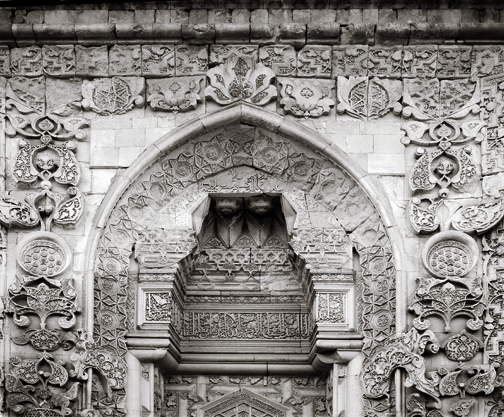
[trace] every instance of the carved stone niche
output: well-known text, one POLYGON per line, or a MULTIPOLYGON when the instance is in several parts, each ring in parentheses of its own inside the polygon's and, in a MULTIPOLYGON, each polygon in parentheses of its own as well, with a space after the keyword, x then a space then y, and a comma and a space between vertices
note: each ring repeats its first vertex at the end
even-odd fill
MULTIPOLYGON (((325 228, 302 228, 299 219, 304 215, 291 192, 264 194, 255 193, 217 194, 196 193, 192 196, 191 203, 178 201, 171 207, 164 208, 164 216, 178 219, 177 226, 170 229, 151 229, 143 233, 135 246, 135 257, 138 262, 137 311, 137 328, 141 331, 164 330, 178 352, 205 351, 216 354, 222 352, 223 346, 238 346, 246 353, 269 352, 304 352, 306 364, 315 358, 317 339, 324 339, 337 332, 351 332, 351 339, 362 339, 357 333, 354 276, 350 268, 352 260, 351 244, 342 227, 328 222, 325 228)), ((349 338, 342 333, 339 337, 340 343, 349 338)), ((138 333, 134 333, 134 337, 150 337, 138 333)), ((325 346, 323 352, 337 349, 325 346)), ((354 341, 348 345, 357 346, 354 341)))

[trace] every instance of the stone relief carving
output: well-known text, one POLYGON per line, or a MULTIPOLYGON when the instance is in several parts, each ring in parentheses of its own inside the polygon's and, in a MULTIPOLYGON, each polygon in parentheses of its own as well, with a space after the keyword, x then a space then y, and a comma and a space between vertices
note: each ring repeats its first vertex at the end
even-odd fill
POLYGON ((438 48, 438 59, 436 72, 437 78, 468 78, 471 74, 471 61, 472 47, 470 46, 454 45, 440 45, 438 48))
POLYGON ((43 75, 42 54, 42 49, 37 46, 28 46, 30 47, 15 48, 11 50, 11 69, 12 75, 17 76, 37 77, 43 75))
POLYGON ((169 45, 142 45, 141 54, 142 52, 142 75, 147 76, 162 76, 169 77, 175 74, 176 59, 175 58, 175 50, 173 46, 169 45))
POLYGON ((414 191, 418 190, 429 191, 437 186, 440 188, 438 193, 440 197, 446 197, 451 189, 461 192, 474 180, 477 174, 476 165, 471 157, 472 149, 469 145, 459 146, 472 140, 478 142, 482 140, 482 135, 480 131, 485 123, 478 121, 468 121, 460 124, 451 120, 442 120, 428 124, 415 121, 406 123, 402 128, 407 133, 402 141, 406 146, 411 143, 422 145, 415 152, 418 159, 410 175, 410 188, 414 191), (426 146, 437 146, 437 150, 429 151, 426 146))
POLYGON ((310 117, 317 117, 329 114, 330 108, 334 106, 334 82, 323 80, 313 80, 279 79, 279 83, 282 87, 280 104, 286 112, 307 119, 310 117))
POLYGON ((207 73, 209 84, 206 88, 205 93, 206 97, 213 99, 217 104, 226 105, 242 100, 257 105, 264 105, 277 96, 277 91, 275 87, 272 83, 275 77, 275 73, 270 69, 261 64, 257 64, 255 59, 252 56, 232 54, 224 63, 209 70, 207 73))
POLYGON ((318 46, 306 45, 298 52, 297 61, 298 66, 297 69, 297 76, 299 77, 330 78, 332 67, 332 51, 330 46, 318 46))
POLYGON ((297 68, 297 58, 295 48, 289 45, 269 45, 267 46, 263 46, 259 48, 259 62, 266 67, 272 69, 276 75, 282 77, 295 76, 297 68))
POLYGON ((413 321, 413 326, 419 330, 427 330, 430 326, 430 321, 423 318, 433 315, 441 317, 444 322, 444 331, 449 333, 451 320, 455 317, 460 316, 470 317, 466 324, 470 330, 478 330, 484 325, 481 316, 485 308, 481 278, 462 278, 474 268, 479 255, 479 251, 475 241, 463 233, 452 231, 437 233, 427 241, 422 254, 423 263, 427 269, 435 278, 419 278, 419 285, 415 293, 414 301, 410 308, 417 316, 413 321))
POLYGON ((365 363, 361 372, 361 378, 363 382, 364 392, 364 396, 370 398, 379 398, 388 395, 388 379, 393 371, 398 368, 404 369, 408 375, 408 382, 422 392, 428 395, 435 400, 439 398, 437 387, 439 379, 435 378, 428 379, 425 375, 426 371, 424 360, 421 355, 429 342, 435 351, 438 348, 437 343, 437 339, 431 331, 426 331, 420 336, 415 329, 411 329, 406 335, 401 337, 391 338, 385 346, 377 348, 365 363))
POLYGON ((143 96, 145 80, 140 77, 114 77, 110 78, 98 78, 91 81, 83 80, 82 89, 82 107, 86 110, 91 110, 99 114, 107 115, 114 114, 123 114, 130 110, 135 106, 139 107, 143 106, 145 100, 143 96))
POLYGON ((376 119, 383 116, 392 110, 394 114, 399 114, 403 108, 399 102, 402 92, 402 82, 398 80, 392 80, 376 78, 369 79, 368 77, 338 77, 338 86, 337 90, 338 98, 337 112, 340 114, 347 113, 352 116, 365 121, 376 119))
POLYGON ((75 76, 76 71, 75 64, 75 53, 74 46, 70 45, 44 45, 42 48, 43 69, 45 74, 58 77, 70 77, 75 76))
MULTIPOLYGON (((192 227, 192 221, 184 219, 190 207, 182 205, 178 214, 177 204, 192 195, 191 211, 200 205, 198 190, 222 190, 227 193, 270 190, 274 193, 285 193, 295 212, 300 213, 299 220, 309 228, 313 221, 327 222, 331 217, 323 214, 336 198, 348 201, 358 198, 365 205, 367 200, 356 191, 349 193, 356 185, 335 168, 323 170, 324 160, 315 154, 279 137, 266 136, 261 130, 229 128, 203 137, 165 156, 142 181, 142 185, 128 192, 112 215, 110 223, 100 241, 95 276, 95 301, 103 306, 95 319, 95 335, 97 343, 122 355, 126 353, 123 335, 128 323, 125 314, 127 274, 132 245, 140 239, 138 231, 155 224, 162 229, 171 230, 176 223, 192 227), (291 186, 287 187, 287 180, 297 185, 302 204, 291 198, 291 186), (320 217, 302 217, 305 205, 321 212, 320 217), (340 195, 329 198, 332 184, 341 182, 340 195), (319 184, 313 198, 306 190, 319 184), (104 297, 114 300, 112 304, 101 304, 104 297), (259 175, 262 179, 251 188, 249 179, 256 181, 259 175), (224 191, 220 184, 229 184, 230 190, 224 191), (215 188, 209 188, 215 179, 215 188)), ((341 215, 352 219, 348 226, 354 233, 366 281, 361 287, 365 293, 360 320, 364 317, 365 353, 393 333, 394 290, 395 274, 390 243, 377 216, 364 225, 366 216, 371 216, 374 211, 362 210, 358 218, 341 209, 341 215), (371 284, 379 276, 381 285, 371 284), (373 301, 383 298, 388 299, 385 303, 373 301)), ((231 311, 218 307, 207 311, 189 309, 183 312, 182 335, 199 342, 224 336, 237 341, 258 338, 264 340, 306 338, 313 327, 309 312, 281 312, 231 311)), ((268 234, 257 219, 251 218, 246 228, 236 233, 219 220, 210 230, 220 230, 218 234, 205 235, 203 242, 213 242, 212 237, 216 237, 221 245, 233 236, 237 245, 242 237, 263 242, 269 242, 268 234)), ((168 281, 186 280, 186 285, 194 285, 187 280, 194 265, 191 255, 171 272, 158 267, 157 249, 152 252, 156 258, 151 272, 144 270, 143 274, 172 274, 168 281)), ((314 260, 322 252, 322 258, 341 243, 338 233, 345 231, 335 224, 326 231, 328 241, 313 253, 314 260)), ((330 263, 319 262, 316 267, 321 276, 329 274, 330 263)), ((212 269, 206 267, 213 260, 204 258, 206 273, 210 278, 212 269)), ((296 302, 299 292, 286 297, 286 302, 296 302)), ((331 300, 330 315, 338 312, 331 300)), ((233 212, 236 204, 231 200, 227 206, 233 212)), ((204 286, 204 273, 198 278, 204 286)), ((260 204, 256 207, 262 210, 268 205, 260 204)), ((348 252, 342 249, 341 254, 349 257, 348 252)), ((235 285, 230 281, 218 285, 235 285)), ((343 247, 350 247, 347 241, 343 241, 343 247)), ((245 223, 239 221, 235 224, 244 227, 245 223)), ((180 259, 187 255, 180 251, 180 259)), ((227 274, 227 265, 221 273, 227 274)), ((237 246, 235 254, 241 253, 237 246)), ((285 244, 281 236, 277 239, 285 244)))
POLYGON ((202 100, 199 94, 203 77, 187 77, 185 78, 177 78, 158 80, 147 80, 148 91, 147 102, 154 110, 171 111, 175 113, 179 112, 183 112, 195 109, 202 100))
POLYGON ((192 339, 273 339, 277 340, 307 338, 311 332, 308 323, 308 314, 294 312, 290 313, 284 312, 263 312, 259 313, 255 312, 231 313, 214 311, 210 312, 184 312, 183 336, 192 339))
POLYGON ((359 77, 366 76, 368 73, 368 46, 362 45, 360 46, 333 46, 332 50, 333 68, 332 67, 333 76, 343 76, 350 77, 348 76, 359 77))
POLYGON ((403 54, 402 48, 395 47, 369 46, 368 65, 368 75, 371 76, 395 78, 400 78, 403 59, 403 54))

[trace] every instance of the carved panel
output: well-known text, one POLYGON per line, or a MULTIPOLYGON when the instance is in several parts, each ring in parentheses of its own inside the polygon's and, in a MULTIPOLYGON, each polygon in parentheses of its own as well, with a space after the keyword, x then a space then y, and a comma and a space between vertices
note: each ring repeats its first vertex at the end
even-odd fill
POLYGON ((373 46, 369 47, 368 64, 368 75, 371 76, 395 78, 401 78, 401 73, 403 56, 403 52, 402 48, 394 47, 389 47, 373 46))
POLYGON ((471 76, 471 62, 472 48, 471 46, 451 45, 440 45, 438 48, 438 58, 436 74, 438 78, 466 78, 471 76))
POLYGON ((74 46, 69 45, 67 46, 44 45, 42 49, 43 68, 45 74, 57 77, 70 77, 75 76, 76 69, 75 66, 75 53, 74 46))
POLYGON ((281 94, 280 106, 283 106, 285 111, 299 117, 309 118, 310 117, 317 117, 329 114, 330 109, 334 104, 335 93, 334 95, 335 85, 333 81, 321 80, 308 80, 289 78, 287 79, 279 79, 279 82, 282 87, 281 94))
POLYGON ((248 56, 253 61, 257 62, 258 58, 258 46, 252 45, 210 45, 209 62, 214 65, 218 64, 222 64, 226 62, 230 58, 235 55, 240 56, 248 56))
POLYGON ((149 77, 151 76, 166 77, 174 76, 176 63, 174 46, 168 45, 142 45, 141 49, 142 59, 142 75, 149 77))
POLYGON ((44 77, 29 78, 21 77, 13 77, 8 80, 6 95, 7 100, 6 103, 6 110, 10 110, 11 101, 10 103, 8 99, 13 98, 15 102, 21 103, 30 109, 40 114, 44 114, 45 110, 45 105, 46 85, 44 77))
POLYGON ((144 90, 144 79, 139 77, 114 77, 112 78, 99 78, 92 81, 83 80, 82 91, 83 98, 82 105, 85 110, 92 110, 99 114, 107 115, 112 114, 123 114, 130 110, 135 106, 141 107, 144 103, 144 98, 142 94, 144 90))
POLYGON ((154 110, 171 111, 175 113, 188 111, 196 108, 203 98, 199 95, 203 81, 203 77, 185 77, 183 78, 177 78, 157 80, 147 80, 148 91, 147 102, 154 110))
POLYGON ((332 62, 332 52, 330 46, 316 46, 306 45, 298 52, 297 61, 297 77, 331 78, 332 62))
POLYGON ((277 91, 275 87, 272 83, 275 77, 274 72, 270 69, 256 63, 255 59, 249 56, 242 56, 234 54, 227 59, 225 63, 211 69, 207 73, 209 84, 206 88, 205 95, 221 105, 227 105, 235 102, 241 100, 257 105, 264 105, 276 97, 277 91))
POLYGON ((142 57, 141 50, 139 45, 113 45, 109 51, 109 76, 137 76, 141 75, 142 65, 142 57))
POLYGON ((175 66, 175 74, 177 77, 194 75, 203 75, 208 69, 208 53, 206 45, 202 46, 194 45, 177 45, 175 48, 176 65, 175 66))
POLYGON ((252 311, 242 312, 229 312, 208 311, 204 312, 184 312, 183 336, 192 339, 215 339, 219 340, 228 339, 291 339, 308 338, 310 331, 308 324, 308 313, 288 312, 256 312, 252 311))
POLYGON ((357 45, 355 46, 332 46, 332 60, 333 58, 332 73, 333 77, 340 76, 350 77, 349 76, 357 77, 368 76, 368 45, 357 45))
POLYGON ((402 108, 399 102, 402 92, 402 82, 398 80, 393 80, 376 78, 370 79, 366 77, 349 77, 351 78, 338 77, 338 102, 337 111, 341 114, 345 112, 354 117, 359 118, 365 121, 376 119, 383 116, 392 110, 396 114, 400 113, 402 108))
POLYGON ((30 46, 28 47, 11 49, 10 62, 11 60, 11 71, 13 76, 20 76, 35 77, 43 75, 42 55, 42 51, 40 47, 36 46, 30 46))
POLYGON ((296 75, 297 65, 297 58, 295 49, 289 45, 269 45, 259 47, 259 62, 268 68, 272 69, 276 75, 281 77, 294 76, 296 75))
POLYGON ((98 47, 84 47, 80 45, 75 45, 76 63, 76 75, 84 77, 104 77, 108 76, 108 50, 106 45, 98 47))
POLYGON ((438 45, 429 45, 427 46, 405 46, 404 49, 402 73, 402 78, 413 78, 417 77, 422 78, 436 77, 438 54, 438 45))
POLYGON ((481 46, 475 45, 473 48, 471 71, 471 77, 482 77, 494 75, 500 75, 504 74, 504 47, 496 45, 490 46, 481 46))

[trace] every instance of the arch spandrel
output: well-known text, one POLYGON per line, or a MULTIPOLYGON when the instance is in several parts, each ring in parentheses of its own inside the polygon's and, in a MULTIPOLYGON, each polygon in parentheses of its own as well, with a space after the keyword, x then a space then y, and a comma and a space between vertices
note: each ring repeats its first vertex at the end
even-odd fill
MULTIPOLYGON (((176 290, 178 277, 191 268, 187 259, 195 254, 194 210, 206 197, 214 195, 254 195, 266 193, 284 196, 295 210, 291 246, 295 246, 297 231, 323 228, 344 231, 348 244, 346 251, 347 259, 343 262, 324 259, 324 250, 316 252, 295 250, 294 260, 304 291, 312 291, 311 298, 306 298, 308 326, 327 336, 338 320, 310 310, 337 300, 336 293, 357 299, 355 331, 363 338, 362 352, 368 356, 376 345, 393 335, 396 328, 396 309, 395 296, 397 248, 401 246, 401 241, 391 242, 389 232, 393 231, 383 198, 372 180, 348 160, 347 156, 313 131, 264 112, 241 105, 228 109, 185 126, 158 141, 144 153, 144 161, 136 164, 117 180, 125 186, 115 191, 104 201, 104 207, 111 207, 115 198, 114 209, 100 214, 97 221, 101 235, 96 251, 91 250, 95 263, 95 307, 94 334, 98 344, 114 351, 121 357, 127 353, 126 336, 134 324, 129 316, 134 310, 131 299, 136 294, 127 286, 131 279, 128 275, 134 247, 146 231, 156 229, 186 231, 187 244, 179 254, 182 266, 161 271, 153 280, 163 279, 171 282, 166 288, 165 302, 172 303, 171 317, 163 323, 176 319, 171 326, 183 334, 182 290, 176 290), (354 288, 350 270, 352 245, 359 255, 362 273, 361 283, 354 288), (120 285, 103 285, 108 282, 116 282, 120 285)), ((155 284, 141 283, 144 300, 157 288, 155 284)), ((312 352, 317 352, 317 346, 317 336, 312 341, 312 352)), ((327 351, 328 339, 319 344, 327 351)))

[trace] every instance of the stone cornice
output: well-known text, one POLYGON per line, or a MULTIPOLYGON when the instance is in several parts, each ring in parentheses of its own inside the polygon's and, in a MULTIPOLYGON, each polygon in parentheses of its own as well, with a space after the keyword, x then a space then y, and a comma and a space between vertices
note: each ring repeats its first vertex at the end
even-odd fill
POLYGON ((123 44, 175 44, 180 43, 203 44, 217 44, 238 43, 263 45, 272 44, 290 44, 299 49, 308 44, 335 45, 383 45, 462 44, 502 43, 504 36, 504 25, 498 23, 420 24, 352 24, 344 26, 337 23, 292 24, 278 27, 267 24, 258 27, 250 24, 223 23, 213 24, 191 24, 169 23, 139 24, 131 23, 61 24, 0 24, 0 44, 9 46, 52 45, 79 44, 84 46, 123 44))
POLYGON ((501 21, 500 10, 488 9, 481 10, 467 9, 408 9, 404 8, 390 9, 338 9, 329 7, 324 9, 292 9, 243 8, 231 9, 194 8, 189 11, 172 6, 168 9, 148 9, 148 3, 138 4, 129 3, 120 10, 106 10, 102 8, 86 10, 72 10, 72 4, 37 8, 29 7, 25 10, 20 7, 15 8, 0 7, 0 43, 9 46, 21 46, 59 44, 79 44, 88 46, 109 44, 172 44, 182 43, 203 44, 289 44, 299 49, 308 44, 337 45, 374 45, 387 46, 396 45, 501 43, 504 38, 504 26, 501 21))

